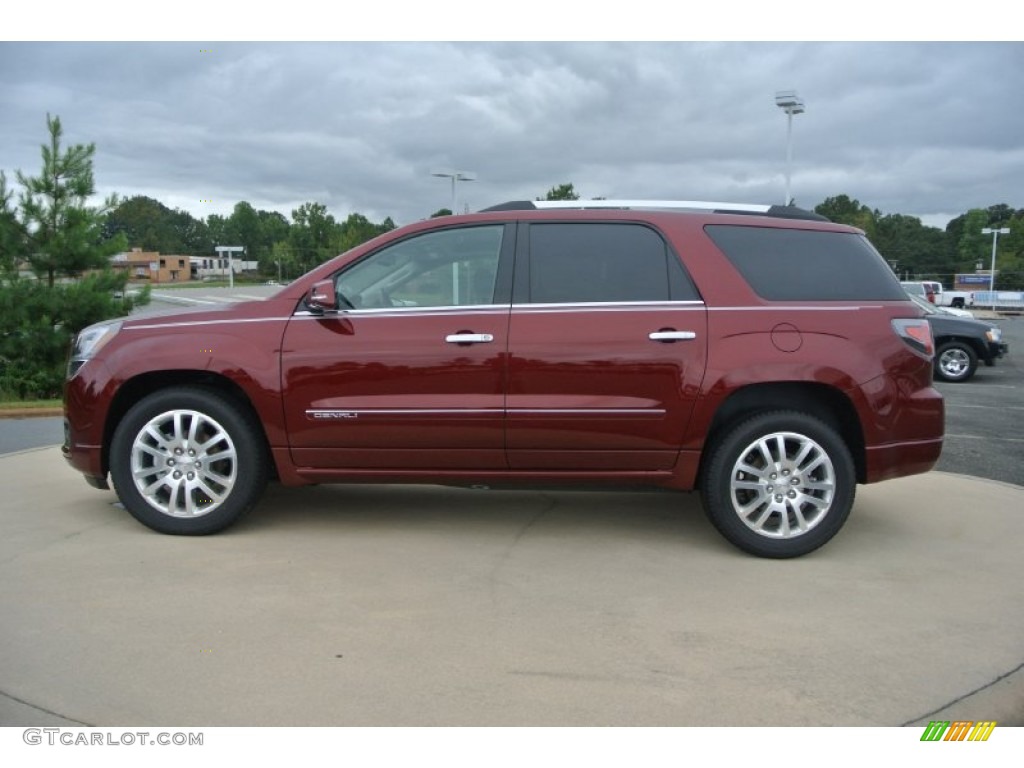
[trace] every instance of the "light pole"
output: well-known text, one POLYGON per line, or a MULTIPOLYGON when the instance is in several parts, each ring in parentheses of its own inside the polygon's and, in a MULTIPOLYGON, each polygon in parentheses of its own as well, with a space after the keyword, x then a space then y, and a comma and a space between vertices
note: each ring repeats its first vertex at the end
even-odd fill
POLYGON ((998 234, 1010 234, 1010 228, 982 228, 981 234, 993 234, 993 239, 990 278, 990 296, 992 304, 992 310, 995 311, 996 303, 996 296, 994 290, 995 269, 998 234))
POLYGON ((783 109, 787 116, 787 147, 786 170, 786 190, 785 205, 790 205, 792 200, 790 192, 791 178, 792 146, 792 115, 805 113, 805 106, 803 100, 799 98, 795 90, 776 91, 775 100, 777 106, 783 109))
POLYGON ((461 171, 437 170, 439 171, 433 171, 431 175, 436 177, 451 178, 451 211, 454 216, 456 213, 456 181, 476 181, 476 172, 461 171))

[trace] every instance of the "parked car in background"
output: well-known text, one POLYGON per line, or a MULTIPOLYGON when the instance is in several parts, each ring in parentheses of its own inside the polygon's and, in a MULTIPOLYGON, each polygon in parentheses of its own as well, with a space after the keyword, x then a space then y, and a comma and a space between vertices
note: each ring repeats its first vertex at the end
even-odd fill
MULTIPOLYGON (((929 307, 941 314, 957 317, 961 317, 970 319, 974 319, 975 315, 969 310, 945 306, 940 306, 929 302, 929 307)), ((919 296, 907 293, 913 298, 919 300, 919 303, 925 301, 919 296)))
POLYGON ((934 364, 934 374, 940 380, 950 382, 963 382, 973 378, 980 360, 987 366, 993 366, 997 359, 1008 353, 1008 344, 1002 340, 1002 333, 999 327, 985 321, 954 316, 948 309, 936 307, 920 297, 907 293, 910 297, 924 312, 931 327, 936 349, 934 364))
POLYGON ((973 292, 947 290, 942 287, 941 283, 934 282, 929 284, 931 285, 934 298, 934 303, 938 306, 962 309, 965 307, 973 306, 975 302, 975 297, 973 292))
POLYGON ((939 281, 909 281, 900 283, 908 293, 925 298, 933 305, 961 309, 974 305, 975 297, 973 292, 945 290, 939 281))
POLYGON ((915 282, 901 282, 900 284, 909 295, 924 299, 931 303, 934 303, 934 292, 928 289, 924 282, 915 282))
POLYGON ((316 268, 267 299, 185 314, 116 320, 88 327, 75 339, 65 384, 65 457, 95 487, 106 488, 108 474, 125 508, 143 524, 164 533, 196 535, 222 531, 255 505, 271 476, 288 485, 327 483, 432 483, 473 486, 627 485, 700 492, 710 521, 733 545, 758 556, 791 558, 819 548, 841 529, 853 505, 856 485, 929 471, 941 455, 944 402, 932 385, 933 332, 863 232, 796 208, 695 202, 602 200, 511 202, 474 214, 434 218, 393 230, 316 268))

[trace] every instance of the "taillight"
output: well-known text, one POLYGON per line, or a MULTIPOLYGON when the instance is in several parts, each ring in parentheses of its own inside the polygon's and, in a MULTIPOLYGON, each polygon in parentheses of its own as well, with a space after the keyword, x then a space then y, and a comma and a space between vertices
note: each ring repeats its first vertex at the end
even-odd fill
POLYGON ((891 323, 894 330, 911 348, 930 358, 935 354, 934 342, 931 327, 927 320, 922 318, 914 319, 893 319, 891 323))

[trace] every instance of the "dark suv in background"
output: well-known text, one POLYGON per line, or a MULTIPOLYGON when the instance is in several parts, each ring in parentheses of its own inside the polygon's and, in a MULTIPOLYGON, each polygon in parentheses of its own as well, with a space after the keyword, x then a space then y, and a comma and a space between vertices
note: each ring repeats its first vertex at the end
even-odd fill
POLYGON ((475 214, 427 220, 387 233, 313 270, 268 299, 184 314, 119 320, 91 327, 78 336, 67 370, 65 456, 94 486, 105 487, 108 473, 125 507, 142 523, 169 534, 206 534, 224 529, 255 504, 270 476, 287 485, 333 482, 481 485, 642 485, 701 492, 709 519, 732 544, 757 555, 786 558, 813 551, 840 530, 853 505, 856 485, 928 471, 940 457, 944 402, 931 385, 933 344, 929 326, 862 232, 794 208, 663 201, 512 202, 475 214))
POLYGON ((986 321, 956 316, 940 307, 935 307, 925 300, 908 292, 911 299, 920 307, 931 327, 936 350, 934 374, 939 380, 956 383, 968 381, 976 372, 980 360, 987 366, 994 366, 997 360, 1009 352, 1008 344, 1002 340, 1002 332, 999 327, 986 321))

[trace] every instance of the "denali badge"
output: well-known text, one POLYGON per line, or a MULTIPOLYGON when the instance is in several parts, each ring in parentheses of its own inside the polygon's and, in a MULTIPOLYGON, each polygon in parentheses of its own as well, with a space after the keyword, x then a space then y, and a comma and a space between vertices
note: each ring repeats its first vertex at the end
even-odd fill
POLYGON ((358 418, 358 413, 345 411, 329 410, 307 410, 306 413, 309 418, 317 420, 352 419, 358 418))

